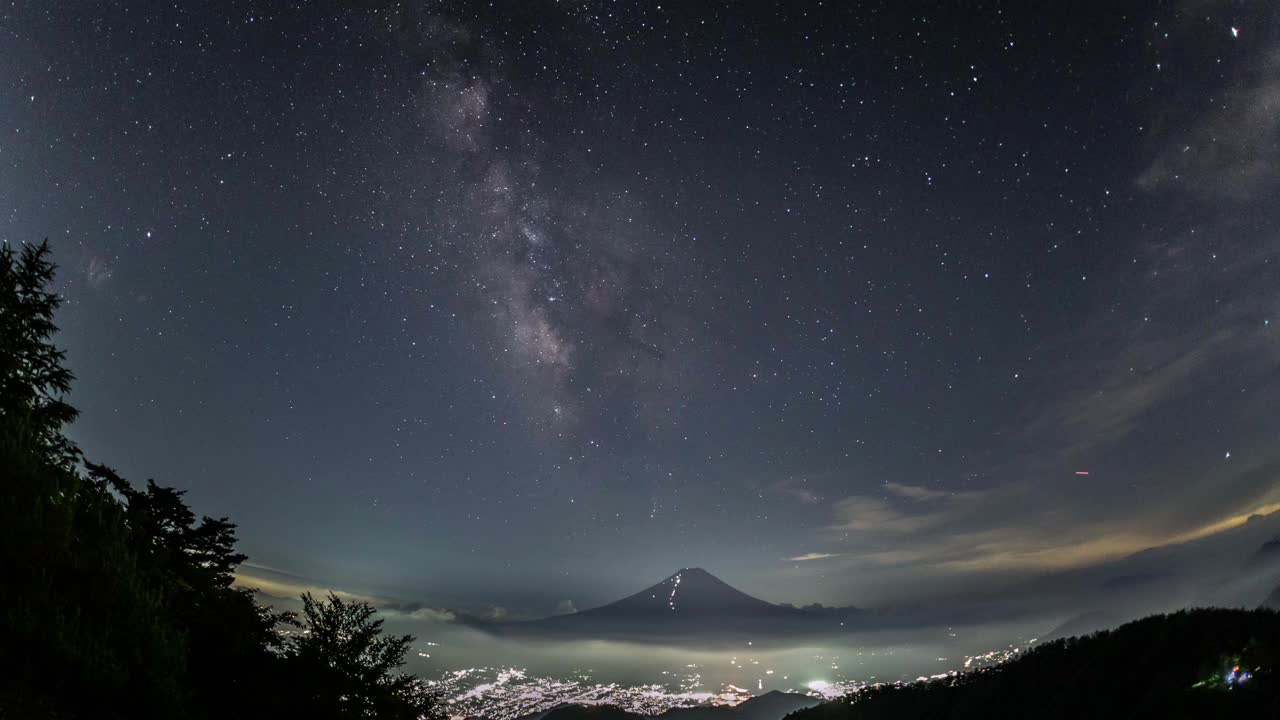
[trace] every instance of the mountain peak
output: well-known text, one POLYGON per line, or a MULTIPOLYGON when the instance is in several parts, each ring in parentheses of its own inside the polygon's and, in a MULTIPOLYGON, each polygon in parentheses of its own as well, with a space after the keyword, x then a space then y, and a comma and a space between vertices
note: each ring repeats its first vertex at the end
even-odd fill
POLYGON ((748 595, 734 588, 701 567, 681 568, 662 581, 627 598, 584 612, 593 615, 650 615, 655 614, 672 615, 753 614, 778 610, 776 606, 748 595))

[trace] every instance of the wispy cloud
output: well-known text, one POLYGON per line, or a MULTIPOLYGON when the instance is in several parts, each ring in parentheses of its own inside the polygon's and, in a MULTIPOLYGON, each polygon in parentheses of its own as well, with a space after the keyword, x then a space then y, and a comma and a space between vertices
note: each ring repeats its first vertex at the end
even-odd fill
POLYGON ((456 619, 455 613, 448 609, 429 606, 419 602, 405 602, 391 598, 346 591, 322 583, 314 582, 280 569, 245 563, 235 575, 234 586, 251 589, 274 600, 292 603, 297 601, 302 594, 308 593, 319 598, 331 593, 346 601, 366 603, 383 613, 401 615, 420 621, 449 622, 456 619))
POLYGON ((865 494, 846 496, 833 505, 834 523, 827 528, 827 533, 847 536, 851 533, 884 534, 910 534, 948 524, 980 507, 979 503, 988 493, 977 491, 944 491, 922 486, 889 481, 882 484, 887 496, 876 496, 865 494))
MULTIPOLYGON (((1097 380, 1089 379, 1093 387, 1077 386, 1053 402, 1046 403, 1039 414, 1025 425, 1022 434, 1030 440, 1057 439, 1047 445, 1058 448, 1056 459, 1069 463, 1104 446, 1120 443, 1153 412, 1159 411, 1162 404, 1194 387, 1198 375, 1208 372, 1237 335, 1229 326, 1206 335, 1189 334, 1128 342, 1102 363, 1105 374, 1097 380)), ((1062 375, 1070 374, 1070 369, 1063 368, 1062 375)))
POLYGON ((835 521, 830 530, 837 532, 884 533, 893 533, 897 534, 918 532, 936 524, 942 520, 944 515, 938 512, 916 512, 902 509, 884 499, 862 495, 857 495, 844 498, 836 502, 834 508, 835 521))
POLYGON ((277 600, 295 600, 305 592, 317 596, 322 596, 332 593, 345 600, 364 602, 377 607, 386 603, 385 599, 363 594, 347 592, 324 584, 312 583, 298 579, 280 578, 273 578, 258 574, 239 572, 235 575, 234 585, 251 589, 277 600))
POLYGON ((1174 190, 1209 199, 1250 200, 1276 179, 1280 160, 1280 52, 1271 50, 1258 61, 1255 74, 1223 89, 1223 99, 1209 113, 1171 133, 1165 145, 1138 179, 1138 186, 1147 190, 1174 190))
POLYGON ((809 481, 807 477, 787 477, 773 484, 772 489, 805 504, 816 504, 823 501, 822 495, 809 486, 809 481))
MULTIPOLYGON (((917 511, 916 502, 897 508, 887 501, 863 497, 846 498, 834 507, 836 523, 827 529, 826 538, 841 538, 849 548, 847 552, 812 554, 823 557, 845 557, 850 565, 930 569, 951 573, 1026 571, 1048 571, 1087 566, 1123 557, 1146 549, 1196 540, 1244 525, 1251 516, 1280 512, 1280 487, 1273 485, 1252 497, 1242 496, 1239 503, 1187 526, 1160 522, 1158 513, 1148 518, 1135 511, 1122 516, 1123 520, 1105 519, 1091 522, 1072 513, 1045 513, 1019 514, 1008 511, 1024 502, 1026 489, 1013 486, 985 496, 985 502, 949 502, 942 508, 917 511)), ((1280 458, 1272 458, 1256 471, 1280 473, 1280 458)), ((1185 504, 1184 494, 1175 496, 1174 504, 1185 504)))
POLYGON ((895 482, 886 482, 883 487, 889 492, 899 497, 920 501, 927 501, 954 498, 958 495, 954 492, 933 489, 917 485, 912 485, 895 482))
POLYGON ((1247 200, 1266 196, 1280 175, 1280 47, 1266 28, 1274 27, 1276 16, 1273 4, 1242 5, 1225 0, 1190 0, 1166 22, 1152 28, 1152 47, 1183 50, 1187 61, 1156 66, 1167 90, 1165 104, 1157 109, 1147 126, 1156 149, 1150 162, 1137 179, 1137 186, 1148 191, 1173 191, 1206 201, 1247 200), (1202 57, 1211 52, 1214 81, 1210 102, 1204 102, 1202 84, 1195 81, 1196 57, 1202 57), (1211 23, 1213 18, 1230 18, 1232 22, 1211 23), (1197 93, 1192 102, 1183 92, 1197 93), (1212 27, 1218 32, 1205 34, 1212 27))
MULTIPOLYGON (((834 556, 829 563, 847 569, 853 591, 880 592, 887 577, 918 593, 923 578, 991 574, 1025 575, 1099 564, 1144 550, 1208 537, 1239 527, 1252 515, 1280 511, 1280 447, 1274 443, 1274 407, 1280 406, 1280 287, 1274 279, 1280 256, 1274 204, 1265 203, 1280 185, 1280 46, 1254 39, 1250 29, 1273 25, 1278 16, 1274 6, 1256 5, 1244 11, 1233 5, 1231 15, 1242 30, 1236 39, 1223 26, 1220 38, 1204 38, 1205 12, 1187 13, 1187 27, 1169 28, 1181 54, 1191 58, 1221 42, 1224 84, 1212 103, 1178 103, 1155 109, 1145 124, 1150 130, 1148 154, 1134 165, 1132 201, 1168 221, 1135 237, 1114 237, 1132 248, 1131 263, 1092 275, 1081 291, 1096 310, 1076 316, 1072 329, 1045 336, 1018 361, 1022 378, 1014 389, 1000 388, 1012 412, 1001 412, 949 466, 921 464, 919 476, 888 464, 875 469, 893 481, 858 484, 858 477, 840 478, 841 493, 823 501, 830 521, 809 540, 834 556)), ((1134 232, 1115 225, 1110 232, 1134 232)))
POLYGON ((1280 510, 1280 502, 1270 502, 1241 510, 1180 531, 1125 531, 1104 527, 1098 529, 1107 534, 1091 537, 1048 539, 1043 535, 1016 528, 1005 528, 986 533, 957 539, 970 541, 967 552, 940 562, 940 566, 952 569, 990 571, 1019 570, 1055 570, 1087 566, 1127 556, 1144 550, 1197 540, 1241 526, 1252 516, 1269 514, 1280 510))
POLYGON ((85 272, 85 277, 87 282, 90 287, 97 289, 102 287, 110 281, 114 274, 114 269, 113 265, 103 258, 95 256, 89 259, 85 272))
POLYGON ((812 552, 788 558, 787 561, 792 562, 804 562, 825 559, 839 556, 839 553, 812 552))

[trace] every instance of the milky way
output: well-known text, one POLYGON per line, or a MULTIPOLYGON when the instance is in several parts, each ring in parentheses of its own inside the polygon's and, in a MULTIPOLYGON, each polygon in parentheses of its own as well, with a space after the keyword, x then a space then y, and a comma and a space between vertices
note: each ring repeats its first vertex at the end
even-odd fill
MULTIPOLYGON (((401 37, 426 59, 416 100, 424 112, 448 181, 432 198, 427 213, 430 234, 453 246, 460 278, 484 322, 487 355, 500 357, 525 402, 531 423, 558 433, 575 433, 579 425, 621 422, 627 433, 646 433, 669 409, 654 406, 677 401, 684 374, 680 356, 693 352, 686 339, 698 266, 668 231, 649 219, 651 204, 633 196, 628 184, 611 179, 594 160, 586 131, 562 126, 556 115, 567 110, 564 94, 581 94, 591 77, 575 78, 558 68, 543 88, 512 79, 529 60, 511 57, 517 49, 477 33, 468 23, 429 6, 406 12, 401 37), (619 401, 633 406, 616 413, 619 401)), ((592 119, 596 132, 617 116, 592 119)))

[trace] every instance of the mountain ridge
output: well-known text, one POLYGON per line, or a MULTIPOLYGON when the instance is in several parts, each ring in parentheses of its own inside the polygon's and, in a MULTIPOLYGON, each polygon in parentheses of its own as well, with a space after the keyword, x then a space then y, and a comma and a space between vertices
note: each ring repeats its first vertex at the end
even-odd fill
POLYGON ((1180 718, 1275 717, 1280 705, 1280 679, 1272 658, 1280 656, 1280 614, 1270 610, 1198 609, 1142 618, 1111 630, 1044 643, 995 668, 984 668, 925 682, 871 686, 854 695, 798 712, 792 720, 899 720, 904 717, 967 720, 971 718, 1180 718))
POLYGON ((521 716, 515 720, 653 720, 657 718, 663 720, 780 720, 790 713, 813 707, 823 702, 821 698, 777 690, 772 690, 735 705, 699 705, 671 709, 656 715, 646 715, 626 710, 610 704, 594 705, 578 703, 565 703, 546 710, 521 716))

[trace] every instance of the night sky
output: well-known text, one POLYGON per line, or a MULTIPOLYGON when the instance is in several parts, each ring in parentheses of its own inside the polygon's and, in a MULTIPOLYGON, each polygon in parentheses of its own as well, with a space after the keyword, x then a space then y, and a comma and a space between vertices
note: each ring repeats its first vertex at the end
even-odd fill
POLYGON ((98 2, 17 0, 0 9, 0 236, 10 244, 50 238, 59 266, 61 340, 77 378, 71 401, 83 414, 70 431, 89 457, 132 477, 180 486, 198 511, 233 518, 250 561, 243 574, 456 607, 501 606, 518 617, 602 603, 697 565, 768 601, 875 605, 978 590, 1220 531, 1280 505, 1280 7, 1261 2, 991 4, 618 2, 98 2))

